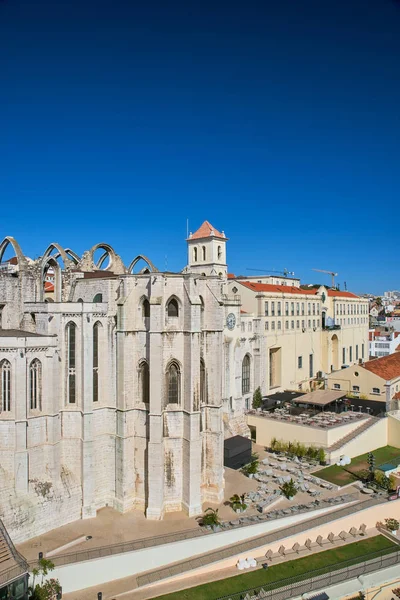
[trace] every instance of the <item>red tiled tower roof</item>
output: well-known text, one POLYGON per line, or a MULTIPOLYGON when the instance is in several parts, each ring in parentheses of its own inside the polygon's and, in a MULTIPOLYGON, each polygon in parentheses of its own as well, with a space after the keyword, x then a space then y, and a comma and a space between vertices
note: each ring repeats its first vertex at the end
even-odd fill
POLYGON ((214 228, 208 221, 204 221, 203 223, 197 231, 189 236, 188 240, 199 239, 203 239, 209 237, 215 237, 220 238, 225 240, 227 239, 225 235, 214 228))

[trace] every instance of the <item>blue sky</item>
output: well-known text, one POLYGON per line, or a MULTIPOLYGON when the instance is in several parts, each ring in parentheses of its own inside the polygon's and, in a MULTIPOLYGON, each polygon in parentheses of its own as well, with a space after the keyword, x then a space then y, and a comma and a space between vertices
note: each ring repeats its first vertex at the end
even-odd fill
MULTIPOLYGON (((179 270, 186 265, 186 218, 193 232, 206 219, 229 236, 228 257, 230 272, 252 274, 247 268, 292 270, 305 281, 316 280, 312 267, 338 271, 338 282, 357 292, 400 288, 397 223, 400 162, 400 3, 393 0, 264 0, 203 2, 96 0, 2 0, 0 8, 0 236, 14 235, 27 255, 38 257, 53 240, 80 253, 100 240, 112 244, 126 263, 138 253, 147 254, 160 269, 179 270)), ((328 275, 316 278, 329 283, 328 275)))

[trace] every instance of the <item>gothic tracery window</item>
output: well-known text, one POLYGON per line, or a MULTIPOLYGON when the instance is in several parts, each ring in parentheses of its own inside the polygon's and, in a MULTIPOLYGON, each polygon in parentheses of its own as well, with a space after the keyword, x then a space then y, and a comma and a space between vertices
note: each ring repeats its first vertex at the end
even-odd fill
POLYGON ((148 300, 146 299, 144 299, 142 305, 142 314, 143 318, 146 318, 150 317, 150 304, 148 300))
POLYGON ((242 365, 242 394, 244 394, 249 393, 250 389, 250 359, 249 355, 246 355, 243 360, 242 365))
POLYGON ((97 402, 99 399, 99 333, 101 325, 100 323, 96 323, 93 328, 93 402, 97 402))
POLYGON ((29 383, 30 405, 31 410, 42 410, 42 367, 41 363, 38 359, 34 359, 31 363, 29 369, 29 383))
POLYGON ((168 317, 178 317, 179 315, 179 308, 178 303, 176 299, 172 298, 169 302, 167 308, 167 313, 168 317))
POLYGON ((70 404, 76 404, 76 326, 74 322, 69 322, 66 328, 66 342, 67 376, 67 402, 70 404))
POLYGON ((176 362, 172 362, 169 367, 167 373, 167 404, 179 404, 180 398, 180 370, 179 366, 176 362))
POLYGON ((0 407, 1 411, 7 412, 11 411, 11 366, 10 361, 4 360, 0 362, 0 407))
POLYGON ((150 399, 150 389, 149 364, 144 360, 140 365, 139 378, 140 384, 141 402, 148 404, 150 399))

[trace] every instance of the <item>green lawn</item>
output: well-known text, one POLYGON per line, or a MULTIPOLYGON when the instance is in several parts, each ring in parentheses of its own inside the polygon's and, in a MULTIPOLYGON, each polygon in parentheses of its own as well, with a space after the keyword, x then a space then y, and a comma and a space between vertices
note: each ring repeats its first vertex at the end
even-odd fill
POLYGON ((310 571, 321 569, 320 574, 341 568, 341 563, 346 561, 361 562, 366 555, 375 552, 386 554, 395 550, 398 546, 383 536, 379 535, 374 537, 349 544, 341 547, 335 548, 269 567, 267 571, 261 569, 199 586, 157 597, 155 600, 214 600, 219 597, 240 592, 251 588, 258 589, 263 586, 276 583, 272 588, 279 588, 282 580, 290 577, 299 576, 303 579, 310 577, 310 571))
MULTIPOLYGON (((313 474, 334 484, 341 486, 357 481, 362 471, 368 470, 368 464, 367 459, 368 453, 353 458, 351 464, 344 468, 333 465, 319 471, 313 473, 313 474)), ((373 450, 376 462, 376 467, 392 459, 400 456, 400 449, 392 446, 387 446, 373 450)))

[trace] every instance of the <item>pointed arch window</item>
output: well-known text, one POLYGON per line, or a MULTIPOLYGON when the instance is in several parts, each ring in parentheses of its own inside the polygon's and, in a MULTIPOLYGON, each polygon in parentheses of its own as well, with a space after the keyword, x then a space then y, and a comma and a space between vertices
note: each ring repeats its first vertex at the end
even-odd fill
POLYGON ((4 360, 0 362, 0 407, 1 411, 6 412, 11 411, 11 366, 10 361, 4 360))
POLYGON ((76 404, 76 326, 74 322, 69 322, 66 328, 66 341, 67 375, 67 402, 70 404, 76 404))
POLYGON ((205 404, 207 395, 206 390, 206 375, 205 364, 202 358, 200 361, 200 401, 201 405, 205 404))
POLYGON ((179 315, 179 308, 178 303, 176 299, 172 298, 169 302, 167 308, 167 313, 168 317, 178 317, 179 315))
POLYGON ((101 293, 97 293, 94 297, 93 299, 93 303, 101 303, 103 302, 103 298, 101 293))
POLYGON ((145 298, 143 301, 142 306, 142 317, 145 318, 149 318, 150 316, 150 305, 149 301, 145 298))
POLYGON ((150 387, 149 366, 146 360, 141 362, 139 369, 139 379, 141 398, 141 402, 148 404, 150 400, 150 387))
POLYGON ((100 323, 96 323, 93 328, 93 398, 93 402, 97 402, 99 399, 99 334, 101 325, 100 323))
POLYGON ((198 251, 196 247, 193 250, 193 258, 194 262, 197 262, 198 251))
POLYGON ((221 246, 218 246, 217 253, 218 260, 221 260, 222 258, 222 250, 221 246))
POLYGON ((30 405, 30 410, 42 410, 42 367, 41 363, 38 359, 34 359, 31 363, 29 369, 29 383, 30 405))
POLYGON ((180 383, 181 375, 179 366, 176 362, 172 362, 169 367, 167 373, 167 404, 179 404, 180 400, 180 383))
POLYGON ((242 394, 245 394, 250 392, 250 359, 249 355, 246 355, 243 360, 242 365, 242 394))
POLYGON ((202 253, 203 261, 207 260, 206 259, 206 247, 204 246, 202 246, 202 253))

